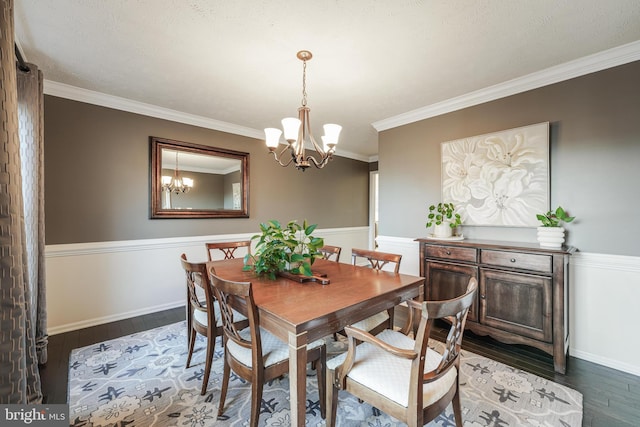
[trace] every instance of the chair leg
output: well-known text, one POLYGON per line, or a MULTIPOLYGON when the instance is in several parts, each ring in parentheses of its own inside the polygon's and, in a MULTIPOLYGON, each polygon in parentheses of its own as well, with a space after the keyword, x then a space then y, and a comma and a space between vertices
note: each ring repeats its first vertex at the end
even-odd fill
POLYGON ((216 337, 215 334, 209 333, 207 337, 207 348, 205 369, 201 391, 201 395, 204 395, 206 392, 210 375, 211 367, 214 354, 215 346, 215 341, 216 337))
POLYGON ((229 381, 230 375, 230 367, 227 361, 226 349, 225 348, 224 361, 223 376, 222 381, 222 385, 219 403, 218 416, 221 416, 224 412, 224 408, 229 381))
POLYGON ((317 376, 318 387, 320 406, 321 415, 322 419, 326 419, 326 347, 322 345, 320 352, 320 358, 315 361, 314 365, 316 370, 317 376))
POLYGON ((260 410, 263 392, 264 379, 263 377, 257 378, 254 377, 254 381, 252 382, 251 391, 252 394, 251 399, 251 410, 250 427, 258 427, 258 423, 260 414, 260 410))
POLYGON ((186 368, 189 368, 194 348, 194 346, 196 339, 196 331, 192 328, 189 333, 188 348, 188 355, 186 363, 186 368))
POLYGON ((461 412, 461 406, 460 399, 459 386, 460 385, 456 384, 456 391, 452 399, 452 404, 454 415, 456 427, 463 427, 463 422, 461 412))
POLYGON ((325 390, 326 394, 326 427, 334 427, 336 424, 337 409, 338 397, 339 390, 334 386, 335 370, 328 370, 326 373, 326 386, 325 390))

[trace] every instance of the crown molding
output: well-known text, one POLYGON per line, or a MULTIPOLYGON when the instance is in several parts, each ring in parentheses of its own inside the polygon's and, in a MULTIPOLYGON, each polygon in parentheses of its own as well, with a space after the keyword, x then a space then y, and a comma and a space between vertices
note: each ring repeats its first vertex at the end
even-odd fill
POLYGON ((81 88, 49 80, 44 80, 44 93, 50 95, 114 109, 172 121, 201 127, 263 140, 263 132, 259 130, 230 123, 161 107, 99 92, 81 88))
POLYGON ((636 41, 591 55, 502 83, 414 110, 371 123, 373 127, 379 132, 480 104, 524 92, 617 66, 626 64, 640 59, 640 41, 636 41))
MULTIPOLYGON (((265 135, 263 131, 201 116, 186 113, 153 105, 77 87, 49 80, 44 80, 44 93, 49 95, 100 106, 162 119, 248 137, 263 140, 265 135)), ((368 156, 342 150, 337 150, 335 155, 365 162, 370 161, 368 156)))

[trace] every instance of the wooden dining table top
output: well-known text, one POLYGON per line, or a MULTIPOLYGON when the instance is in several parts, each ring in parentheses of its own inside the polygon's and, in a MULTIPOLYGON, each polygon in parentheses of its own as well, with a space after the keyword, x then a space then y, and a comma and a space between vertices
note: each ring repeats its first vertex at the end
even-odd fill
POLYGON ((254 301, 259 310, 261 324, 275 334, 286 340, 285 330, 281 333, 269 327, 272 319, 277 318, 278 327, 294 333, 309 332, 311 340, 342 330, 345 326, 366 318, 363 311, 376 313, 405 300, 422 296, 422 289, 417 287, 425 280, 420 277, 384 271, 380 271, 369 268, 319 259, 314 262, 312 269, 314 275, 326 275, 331 284, 324 285, 314 282, 300 282, 282 277, 272 280, 267 277, 257 276, 253 271, 243 271, 243 259, 233 259, 211 262, 218 276, 228 280, 252 283, 254 301), (374 307, 381 306, 377 312, 374 307))

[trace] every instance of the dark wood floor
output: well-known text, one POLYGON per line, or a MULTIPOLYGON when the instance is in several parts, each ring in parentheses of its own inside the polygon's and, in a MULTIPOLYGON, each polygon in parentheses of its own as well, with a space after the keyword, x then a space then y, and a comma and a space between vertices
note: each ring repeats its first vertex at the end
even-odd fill
MULTIPOLYGON (((583 426, 594 427, 640 427, 640 377, 636 376, 572 357, 568 359, 566 376, 553 372, 552 357, 538 350, 525 346, 502 344, 490 338, 467 333, 463 342, 463 347, 468 350, 570 387, 581 392, 584 397, 584 409, 583 426)), ((42 385, 46 403, 67 403, 67 392, 68 360, 71 349, 80 347, 184 320, 184 308, 177 308, 165 311, 52 336, 49 340, 49 359, 47 365, 41 368, 42 385)), ((435 330, 435 338, 442 339, 443 330, 435 330)))

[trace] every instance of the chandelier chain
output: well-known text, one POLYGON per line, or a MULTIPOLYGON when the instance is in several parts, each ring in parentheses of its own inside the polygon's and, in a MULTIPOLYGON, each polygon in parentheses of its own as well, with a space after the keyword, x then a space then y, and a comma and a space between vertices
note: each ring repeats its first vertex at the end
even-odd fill
POLYGON ((302 92, 303 96, 302 101, 302 106, 306 106, 307 105, 307 101, 306 82, 306 66, 307 64, 305 59, 303 62, 303 88, 302 92))

